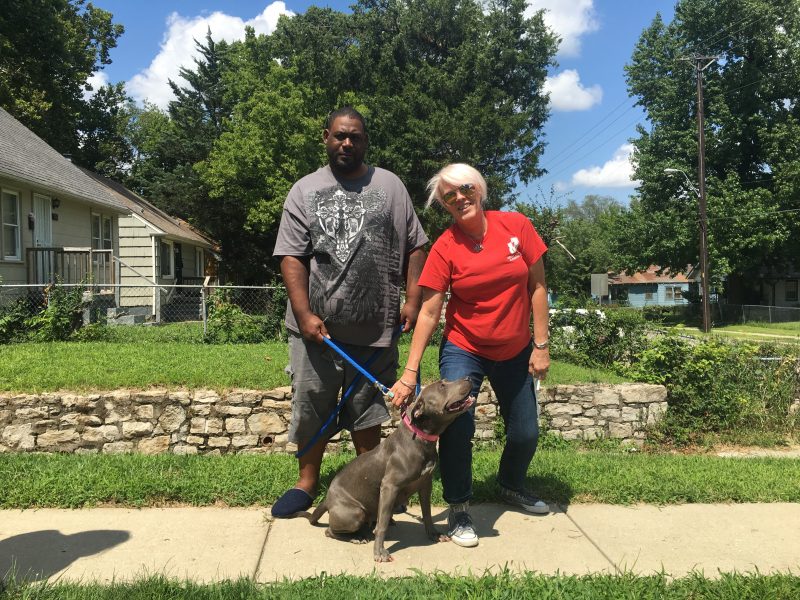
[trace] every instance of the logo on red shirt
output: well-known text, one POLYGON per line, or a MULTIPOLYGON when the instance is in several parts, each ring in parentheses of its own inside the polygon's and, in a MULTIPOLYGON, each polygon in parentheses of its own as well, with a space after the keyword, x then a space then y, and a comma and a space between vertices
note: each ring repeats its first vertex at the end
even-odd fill
POLYGON ((512 261, 517 259, 520 257, 519 246, 520 243, 518 237, 511 237, 507 245, 508 246, 509 254, 507 258, 508 261, 512 261))

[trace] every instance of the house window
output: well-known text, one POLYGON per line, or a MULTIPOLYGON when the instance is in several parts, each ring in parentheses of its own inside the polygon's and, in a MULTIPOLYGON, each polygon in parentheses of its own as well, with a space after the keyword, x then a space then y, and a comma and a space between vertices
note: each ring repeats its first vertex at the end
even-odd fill
POLYGON ((785 301, 790 302, 798 302, 798 280, 787 280, 785 284, 785 301))
POLYGON ((651 291, 647 290, 644 295, 645 301, 652 301, 654 298, 654 293, 651 291))
POLYGON ((195 248, 195 275, 198 277, 202 277, 205 275, 204 270, 204 252, 202 248, 195 248))
POLYGON ((174 275, 174 261, 173 246, 172 242, 162 240, 159 243, 160 269, 160 276, 167 278, 172 278, 174 275))
POLYGON ((108 216, 92 213, 92 250, 111 250, 113 237, 112 218, 108 216))
POLYGON ((671 301, 677 301, 682 299, 682 290, 680 286, 666 286, 665 291, 665 299, 671 301))
POLYGON ((2 244, 2 258, 6 260, 21 260, 20 220, 19 199, 19 193, 6 190, 2 190, 2 201, 0 204, 0 216, 2 220, 2 230, 0 230, 0 241, 2 244))

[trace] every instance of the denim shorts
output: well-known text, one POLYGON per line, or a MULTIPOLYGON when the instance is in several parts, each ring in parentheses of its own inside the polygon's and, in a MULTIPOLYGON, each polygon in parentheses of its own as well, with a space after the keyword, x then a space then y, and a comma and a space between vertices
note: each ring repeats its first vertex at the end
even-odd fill
MULTIPOLYGON (((370 383, 347 361, 328 345, 309 342, 296 333, 289 331, 289 365, 287 369, 292 381, 292 414, 288 440, 301 445, 311 439, 327 420, 339 402, 340 394, 347 391, 357 376, 357 381, 338 417, 338 425, 330 425, 327 432, 328 437, 340 429, 356 431, 379 425, 391 419, 382 394, 370 383)), ((396 339, 390 347, 382 348, 354 345, 337 342, 338 346, 379 381, 389 388, 395 383, 398 366, 398 353, 396 339), (368 367, 364 365, 374 356, 368 367)))

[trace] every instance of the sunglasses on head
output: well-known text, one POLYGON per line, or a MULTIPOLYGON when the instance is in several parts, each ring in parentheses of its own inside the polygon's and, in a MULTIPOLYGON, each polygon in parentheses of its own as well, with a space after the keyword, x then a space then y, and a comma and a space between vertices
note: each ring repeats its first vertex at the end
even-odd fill
POLYGON ((471 183, 467 183, 460 185, 456 190, 451 190, 442 195, 442 202, 447 205, 453 205, 457 202, 458 192, 464 197, 470 200, 474 200, 477 193, 477 190, 475 185, 471 183))

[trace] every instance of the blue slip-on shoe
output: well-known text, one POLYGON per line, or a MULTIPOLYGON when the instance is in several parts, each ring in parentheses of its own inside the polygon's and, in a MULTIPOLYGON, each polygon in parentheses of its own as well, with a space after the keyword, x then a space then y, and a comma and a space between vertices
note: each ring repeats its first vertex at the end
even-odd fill
POLYGON ((303 490, 298 488, 292 488, 284 493, 276 502, 272 508, 272 516, 276 518, 291 518, 302 512, 306 511, 313 505, 313 497, 303 490))

